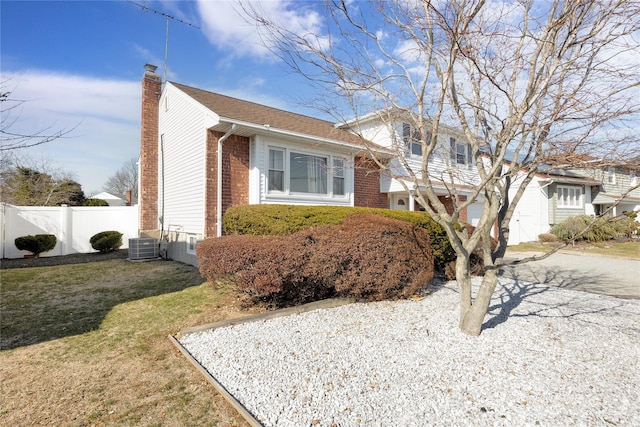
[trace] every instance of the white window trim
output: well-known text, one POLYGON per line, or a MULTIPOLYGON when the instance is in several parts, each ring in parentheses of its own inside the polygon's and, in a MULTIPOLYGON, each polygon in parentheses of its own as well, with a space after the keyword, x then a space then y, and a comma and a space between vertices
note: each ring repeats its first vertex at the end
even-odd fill
POLYGON ((582 187, 574 186, 562 185, 558 185, 556 190, 557 206, 558 208, 569 209, 584 209, 584 196, 582 191, 582 187), (577 201, 579 202, 577 206, 575 205, 565 204, 564 197, 561 197, 562 190, 567 189, 570 197, 571 197, 570 192, 577 194, 579 200, 577 201))
POLYGON ((345 201, 350 199, 350 184, 352 180, 348 177, 347 170, 350 160, 348 156, 323 152, 317 152, 285 146, 266 144, 265 149, 266 156, 265 181, 265 194, 267 198, 299 198, 325 200, 329 199, 345 201), (291 153, 317 157, 327 159, 327 193, 296 192, 290 191, 290 157, 291 153), (284 160, 284 191, 279 191, 269 190, 268 185, 269 163, 269 150, 277 150, 283 152, 284 160), (343 163, 344 194, 340 195, 334 195, 333 190, 333 177, 334 159, 341 159, 343 163))
POLYGON ((608 184, 616 184, 616 177, 615 168, 611 167, 606 169, 606 181, 604 181, 608 184))

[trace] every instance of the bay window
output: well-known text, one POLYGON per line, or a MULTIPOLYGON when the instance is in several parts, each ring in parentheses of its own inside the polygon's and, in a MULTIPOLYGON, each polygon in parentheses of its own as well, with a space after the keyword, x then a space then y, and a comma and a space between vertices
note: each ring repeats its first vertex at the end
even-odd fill
POLYGON ((346 196, 345 173, 345 159, 328 155, 315 155, 298 152, 282 148, 269 148, 268 169, 268 193, 276 194, 278 193, 293 194, 297 193, 315 195, 346 196))

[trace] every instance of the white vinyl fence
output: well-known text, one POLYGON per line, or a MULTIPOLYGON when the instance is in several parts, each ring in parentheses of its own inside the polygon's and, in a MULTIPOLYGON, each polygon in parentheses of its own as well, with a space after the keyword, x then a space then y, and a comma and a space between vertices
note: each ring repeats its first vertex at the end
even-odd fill
POLYGON ((2 243, 0 250, 0 258, 21 258, 30 252, 18 250, 15 246, 14 239, 25 235, 46 234, 52 234, 56 236, 57 242, 54 249, 40 255, 41 257, 65 255, 76 253, 84 253, 97 252, 90 246, 89 239, 95 234, 102 231, 114 230, 123 234, 122 240, 124 245, 120 249, 128 249, 128 238, 138 238, 138 206, 75 207, 62 206, 58 207, 22 207, 0 204, 0 232, 2 243))

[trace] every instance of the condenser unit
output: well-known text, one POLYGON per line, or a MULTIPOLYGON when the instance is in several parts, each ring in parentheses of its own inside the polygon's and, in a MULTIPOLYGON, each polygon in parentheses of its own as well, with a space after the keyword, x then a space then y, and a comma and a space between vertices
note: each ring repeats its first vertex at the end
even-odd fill
POLYGON ((129 240, 129 248, 128 252, 130 260, 145 260, 154 259, 158 258, 158 240, 155 238, 133 238, 129 240))

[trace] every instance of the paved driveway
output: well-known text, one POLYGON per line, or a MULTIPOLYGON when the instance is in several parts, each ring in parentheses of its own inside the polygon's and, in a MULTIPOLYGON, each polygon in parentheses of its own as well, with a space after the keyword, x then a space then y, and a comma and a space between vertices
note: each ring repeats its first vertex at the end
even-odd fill
MULTIPOLYGON (((561 252, 555 254, 544 260, 513 266, 505 266, 502 270, 502 276, 528 282, 538 283, 629 299, 640 299, 640 260, 634 260, 597 255, 565 253, 561 252)), ((507 258, 520 258, 533 255, 532 253, 508 253, 507 258)))

